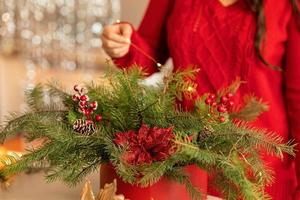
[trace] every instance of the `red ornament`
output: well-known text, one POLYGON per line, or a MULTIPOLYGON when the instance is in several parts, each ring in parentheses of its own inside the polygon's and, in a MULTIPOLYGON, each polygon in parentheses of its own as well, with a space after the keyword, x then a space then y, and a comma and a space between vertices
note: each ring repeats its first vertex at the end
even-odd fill
POLYGON ((80 100, 83 101, 88 101, 89 99, 87 95, 82 95, 81 97, 80 95, 80 100))
POLYGON ((227 120, 226 119, 224 116, 220 116, 219 119, 220 122, 223 123, 227 120))
POLYGON ((96 115, 95 118, 96 121, 98 122, 102 121, 103 117, 100 115, 96 115))
POLYGON ((223 105, 219 105, 217 108, 218 112, 223 113, 225 113, 227 110, 225 106, 223 105))
POLYGON ((174 139, 173 131, 171 127, 167 128, 161 128, 155 127, 151 128, 144 124, 140 128, 137 132, 131 130, 127 132, 120 132, 115 134, 116 138, 114 139, 114 143, 119 146, 127 146, 128 149, 123 156, 123 159, 130 164, 139 165, 144 164, 148 164, 157 161, 161 161, 166 159, 172 155, 175 151, 173 139, 174 139))
POLYGON ((228 102, 228 98, 226 96, 222 96, 220 100, 220 101, 222 104, 226 104, 228 102))

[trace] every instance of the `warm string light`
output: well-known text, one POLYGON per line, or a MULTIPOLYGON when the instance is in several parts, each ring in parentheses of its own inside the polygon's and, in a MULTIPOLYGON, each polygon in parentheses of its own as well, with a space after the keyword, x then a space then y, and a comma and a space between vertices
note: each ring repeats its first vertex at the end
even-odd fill
MULTIPOLYGON (((182 91, 187 98, 192 99, 194 94, 195 94, 197 86, 198 85, 192 82, 186 82, 186 84, 182 89, 182 91)), ((162 64, 159 63, 155 58, 151 56, 141 48, 137 45, 131 42, 130 45, 133 47, 142 54, 146 57, 151 60, 155 63, 159 70, 161 70, 162 64)), ((200 70, 201 69, 196 69, 195 72, 199 72, 200 70)))
POLYGON ((160 63, 156 61, 156 59, 151 56, 142 49, 135 44, 131 42, 132 43, 130 43, 132 47, 133 47, 142 54, 146 57, 154 62, 159 69, 162 67, 162 63, 161 65, 160 63))

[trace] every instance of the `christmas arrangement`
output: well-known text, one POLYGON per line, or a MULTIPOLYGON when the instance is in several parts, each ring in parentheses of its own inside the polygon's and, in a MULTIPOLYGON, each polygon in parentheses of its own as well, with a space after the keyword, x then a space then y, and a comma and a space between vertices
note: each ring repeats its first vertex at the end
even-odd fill
POLYGON ((68 93, 55 84, 50 84, 45 86, 39 85, 27 93, 27 101, 30 108, 28 112, 13 116, 3 128, 0 135, 2 140, 9 136, 22 132, 28 141, 39 139, 43 140, 43 145, 36 149, 32 149, 19 160, 6 165, 0 172, 4 176, 18 173, 25 170, 38 163, 47 163, 46 177, 48 181, 60 180, 72 185, 82 181, 86 175, 98 169, 100 164, 109 163, 114 166, 117 173, 123 181, 143 187, 147 187, 157 182, 163 176, 185 185, 193 199, 199 199, 202 193, 190 183, 189 175, 184 171, 184 167, 193 164, 205 170, 214 176, 216 186, 223 194, 226 199, 263 199, 268 197, 263 191, 264 186, 272 182, 272 171, 264 164, 259 155, 261 151, 280 157, 285 153, 293 155, 293 143, 285 142, 276 134, 250 126, 247 121, 253 120, 263 112, 267 110, 267 105, 257 98, 250 95, 246 96, 243 103, 234 103, 234 96, 241 82, 238 78, 232 85, 221 89, 215 94, 205 94, 200 97, 195 96, 196 86, 193 82, 195 70, 174 73, 164 79, 164 85, 158 88, 147 87, 140 83, 144 76, 141 70, 137 67, 132 67, 126 71, 120 71, 108 74, 109 86, 91 83, 81 87, 75 84, 73 92, 68 93), (188 111, 184 110, 177 102, 184 98, 195 98, 195 109, 188 111), (43 93, 46 89, 51 95, 53 101, 45 103, 43 99, 43 93))

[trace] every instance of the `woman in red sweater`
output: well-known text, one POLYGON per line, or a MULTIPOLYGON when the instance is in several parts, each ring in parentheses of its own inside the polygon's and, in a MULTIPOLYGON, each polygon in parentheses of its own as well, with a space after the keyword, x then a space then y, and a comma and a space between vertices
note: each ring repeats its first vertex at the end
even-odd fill
MULTIPOLYGON (((123 23, 107 26, 102 35, 104 49, 115 61, 118 66, 127 67, 135 63, 143 66, 144 70, 150 74, 158 70, 154 62, 131 45, 129 39, 137 46, 163 64, 167 58, 172 57, 175 70, 182 69, 193 64, 202 69, 197 75, 196 81, 198 86, 197 91, 200 95, 207 92, 214 92, 223 86, 227 86, 238 76, 247 82, 240 89, 236 97, 238 101, 245 94, 252 93, 269 103, 269 110, 253 123, 259 127, 264 127, 277 133, 287 141, 292 138, 300 144, 300 25, 296 0, 282 0, 278 1, 270 0, 151 0, 147 11, 138 31, 133 30, 129 24, 123 23)), ((265 162, 275 170, 275 181, 273 185, 269 186, 266 190, 274 200, 300 199, 300 150, 295 159, 287 156, 282 160, 269 156, 264 156, 265 162), (298 184, 296 176, 298 172, 298 184)), ((183 100, 182 104, 187 108, 191 108, 194 103, 188 100, 183 100)), ((187 197, 169 198, 170 199, 188 199, 187 197)), ((146 193, 145 195, 139 199, 149 199, 146 193)))

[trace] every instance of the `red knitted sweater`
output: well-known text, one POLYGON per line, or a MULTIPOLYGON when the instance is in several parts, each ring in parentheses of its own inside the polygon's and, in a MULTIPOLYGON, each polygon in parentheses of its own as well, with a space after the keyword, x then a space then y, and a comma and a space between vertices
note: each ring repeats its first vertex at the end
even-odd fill
MULTIPOLYGON (((296 23, 296 18, 293 14, 289 0, 264 0, 264 6, 266 18, 266 36, 262 48, 264 58, 273 65, 282 66, 284 72, 278 72, 267 67, 259 60, 254 47, 254 40, 256 29, 256 17, 244 0, 240 0, 229 6, 225 7, 217 0, 151 0, 139 30, 134 32, 131 40, 150 55, 156 58, 160 63, 164 63, 168 57, 172 57, 175 70, 182 69, 192 64, 198 66, 201 70, 197 75, 198 93, 211 92, 229 84, 238 76, 247 82, 242 86, 237 95, 237 102, 245 94, 252 93, 266 101, 270 107, 269 111, 265 113, 255 122, 256 126, 263 127, 276 132, 286 140, 293 138, 300 144, 300 32, 296 23)), ((297 169, 300 181, 300 151, 298 151, 296 159, 286 156, 283 161, 266 155, 265 159, 275 171, 275 183, 266 189, 275 200, 296 199, 295 195, 297 183, 296 174, 297 169), (296 160, 296 169, 294 164, 296 160)), ((127 67, 134 63, 144 66, 144 70, 150 73, 157 71, 154 63, 134 48, 131 48, 128 54, 114 61, 121 67, 127 67)), ((184 99, 183 105, 191 107, 193 103, 184 99)))

